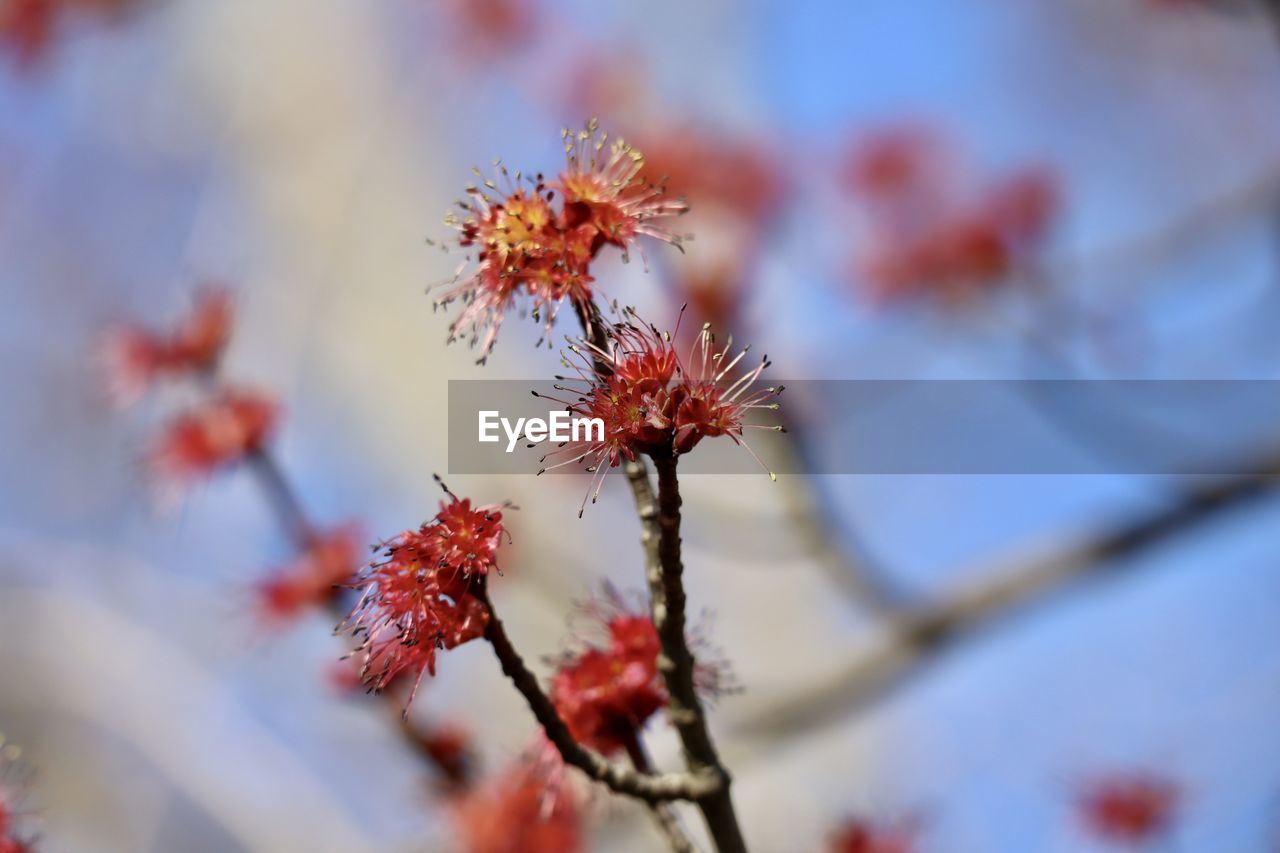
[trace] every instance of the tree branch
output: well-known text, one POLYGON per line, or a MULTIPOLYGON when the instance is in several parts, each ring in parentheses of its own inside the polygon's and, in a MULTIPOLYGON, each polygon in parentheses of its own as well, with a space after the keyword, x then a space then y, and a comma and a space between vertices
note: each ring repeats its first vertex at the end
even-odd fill
POLYGON ((549 697, 543 692, 536 677, 527 667, 507 635, 501 620, 490 602, 484 580, 478 580, 473 586, 474 593, 485 605, 491 615, 484 636, 493 649, 505 674, 525 699, 538 722, 564 761, 616 792, 649 802, 660 802, 679 799, 694 800, 715 795, 722 787, 720 778, 704 773, 683 773, 648 775, 614 764, 596 752, 578 743, 569 731, 549 697))
POLYGON ((746 847, 730 796, 730 776, 720 761, 707 727, 704 712, 695 687, 695 661, 686 638, 686 596, 682 581, 683 569, 680 538, 681 506, 677 474, 677 457, 670 453, 652 455, 658 475, 658 518, 659 538, 657 549, 661 572, 662 598, 653 598, 653 616, 662 647, 659 665, 667 685, 669 718, 679 734, 689 770, 701 774, 710 774, 722 781, 718 790, 698 803, 712 838, 721 853, 744 853, 746 847))
MULTIPOLYGON (((697 853, 696 849, 687 836, 673 805, 669 803, 650 803, 651 810, 660 831, 671 849, 677 853, 697 853)), ((639 772, 646 775, 654 775, 656 771, 638 731, 633 731, 625 745, 633 766, 639 772)))
POLYGON ((1163 543, 1184 532, 1273 492, 1280 474, 1280 458, 1266 461, 1255 473, 1209 484, 1189 491, 1170 507, 1148 514, 1123 528, 1044 560, 973 585, 936 604, 925 606, 890 621, 880 642, 851 658, 830 679, 769 706, 739 724, 742 733, 766 738, 822 726, 879 699, 938 656, 961 641, 1024 608, 1041 603, 1067 585, 1125 570, 1130 564, 1124 559, 1163 543))

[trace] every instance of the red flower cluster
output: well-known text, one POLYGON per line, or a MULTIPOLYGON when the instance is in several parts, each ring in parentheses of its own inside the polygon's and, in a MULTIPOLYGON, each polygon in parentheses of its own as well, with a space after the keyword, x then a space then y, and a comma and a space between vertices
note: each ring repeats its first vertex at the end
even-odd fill
POLYGON ((610 144, 593 121, 580 133, 565 132, 568 163, 558 179, 549 183, 540 175, 528 180, 500 168, 501 189, 494 180, 467 189, 468 199, 459 203, 463 216, 451 215, 446 221, 457 229, 459 245, 475 252, 476 265, 471 272, 444 291, 436 304, 443 305, 459 299, 467 304, 450 326, 450 341, 465 336, 480 349, 483 362, 494 345, 505 315, 523 296, 531 302, 533 316, 543 321, 548 335, 561 305, 567 300, 585 312, 592 298, 590 265, 605 244, 620 248, 625 258, 642 235, 678 245, 679 239, 654 221, 684 212, 684 204, 666 197, 663 187, 647 184, 639 177, 644 161, 639 152, 619 139, 610 144), (557 209, 556 193, 562 197, 557 209))
POLYGON ((362 639, 357 652, 361 657, 361 678, 370 690, 381 691, 403 674, 416 678, 407 702, 411 703, 425 672, 434 674, 436 650, 452 648, 482 636, 490 616, 486 606, 472 592, 471 581, 497 569, 496 552, 505 534, 499 505, 472 507, 471 502, 449 493, 436 517, 416 530, 406 531, 383 545, 383 559, 370 565, 357 581, 364 592, 347 620, 347 628, 362 639))
POLYGON ((111 392, 120 402, 131 402, 160 380, 186 377, 194 374, 211 372, 216 366, 230 338, 233 318, 232 298, 224 289, 207 289, 197 297, 190 313, 173 330, 161 332, 138 327, 121 329, 108 336, 105 351, 111 392))
POLYGON ((572 400, 553 398, 579 417, 600 419, 604 425, 603 436, 597 440, 569 444, 543 457, 568 456, 550 468, 586 461, 593 476, 588 493, 595 502, 607 471, 642 454, 689 453, 703 438, 727 436, 765 467, 744 440, 744 430, 754 428, 780 431, 781 427, 745 423, 750 411, 760 409, 777 410, 778 404, 771 401, 783 388, 754 388, 768 362, 767 358, 735 378, 731 375, 748 352, 747 348, 731 356, 732 338, 719 350, 708 325, 704 325, 687 359, 680 359, 672 343, 672 336, 640 321, 632 312, 627 321, 612 326, 608 350, 582 340, 572 347, 565 361, 577 371, 574 378, 556 377, 574 384, 555 386, 576 395, 572 400))
POLYGON ((853 146, 844 168, 844 184, 866 212, 869 249, 859 268, 877 298, 889 299, 935 292, 951 298, 965 297, 978 287, 1002 281, 1024 263, 1046 235, 1059 205, 1058 185, 1051 174, 1043 169, 1028 170, 999 180, 976 194, 964 187, 944 147, 937 138, 917 128, 898 128, 853 146))
POLYGON ((37 63, 48 53, 57 30, 65 18, 73 14, 84 13, 105 17, 117 13, 134 4, 135 0, 0 0, 0 46, 12 51, 20 64, 29 65, 37 63))
POLYGON ((26 769, 19 761, 21 749, 0 735, 0 853, 31 853, 31 843, 25 839, 28 827, 23 826, 30 821, 31 814, 24 804, 29 783, 29 775, 26 769))
POLYGON ((830 853, 910 853, 917 849, 916 838, 918 833, 914 824, 910 822, 889 825, 877 824, 865 820, 855 819, 847 822, 831 842, 830 853))
POLYGON ((206 476, 241 459, 263 447, 278 420, 278 408, 272 400, 255 392, 233 389, 222 392, 185 413, 172 422, 160 436, 151 453, 151 460, 156 471, 163 476, 181 482, 206 476))
POLYGON ((576 801, 568 791, 561 789, 551 790, 535 766, 518 764, 505 773, 470 791, 454 804, 453 817, 465 853, 577 853, 585 849, 582 817, 576 801))
POLYGON ((1082 820, 1099 838, 1118 843, 1132 845, 1150 842, 1166 833, 1173 826, 1181 796, 1181 790, 1174 782, 1156 775, 1141 773, 1131 773, 1097 781, 1086 787, 1079 800, 1082 820))
MULTIPOLYGON (((582 650, 563 656, 551 683, 550 698, 576 740, 607 755, 628 746, 652 715, 667 706, 667 693, 657 665, 662 645, 650 616, 607 585, 603 598, 590 601, 583 610, 600 629, 601 641, 584 643, 582 650)), ((718 655, 703 633, 696 631, 689 635, 689 644, 699 652, 694 679, 700 694, 709 699, 735 689, 726 663, 718 655)))
POLYGON ((564 660, 552 680, 550 697, 576 741, 607 754, 626 748, 652 715, 667 705, 667 694, 656 664, 661 648, 655 627, 647 615, 618 612, 606 621, 608 644, 602 647, 590 646, 564 660))
POLYGON ((332 600, 342 586, 350 584, 359 567, 362 542, 357 524, 346 524, 337 527, 310 532, 304 551, 291 563, 283 567, 259 584, 257 590, 259 611, 271 622, 280 623, 293 619, 309 608, 322 605, 332 600))

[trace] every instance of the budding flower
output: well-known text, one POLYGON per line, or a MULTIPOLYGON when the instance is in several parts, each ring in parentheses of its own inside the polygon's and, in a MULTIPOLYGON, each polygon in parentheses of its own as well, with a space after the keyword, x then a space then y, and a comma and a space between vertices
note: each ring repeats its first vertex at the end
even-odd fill
MULTIPOLYGON (((633 742, 650 717, 667 706, 668 699, 664 682, 657 666, 662 644, 649 614, 633 610, 612 588, 606 588, 605 599, 590 603, 585 610, 603 630, 603 642, 587 643, 580 651, 563 656, 552 680, 550 698, 575 740, 605 754, 625 749, 633 742)), ((718 662, 701 662, 695 675, 700 692, 713 696, 728 683, 725 664, 718 662)))
POLYGON ((681 454, 689 452, 704 438, 726 436, 745 449, 762 468, 768 470, 743 438, 747 429, 781 431, 781 427, 746 422, 754 410, 777 410, 776 397, 784 388, 756 388, 768 360, 763 358, 754 368, 737 372, 748 349, 733 353, 731 339, 720 349, 708 325, 702 328, 687 358, 680 358, 672 343, 672 336, 644 323, 630 310, 626 321, 611 327, 607 348, 580 339, 565 355, 564 364, 576 372, 574 377, 561 377, 556 389, 574 395, 568 399, 549 397, 579 417, 601 420, 604 434, 587 441, 567 443, 543 458, 564 457, 543 471, 584 461, 593 475, 587 495, 595 502, 608 470, 641 455, 681 454))
POLYGON ((136 327, 121 329, 109 334, 104 349, 110 392, 120 403, 131 403, 160 380, 182 378, 195 374, 210 372, 215 368, 230 338, 233 318, 232 299, 224 289, 208 289, 198 295, 190 313, 172 330, 162 332, 136 327))
POLYGON ((160 475, 178 482, 187 482, 207 476, 262 448, 268 439, 278 420, 278 407, 270 398, 241 388, 224 391, 183 414, 168 425, 155 444, 151 453, 151 464, 160 475))
POLYGON ((382 559, 371 564, 356 580, 363 593, 342 627, 362 639, 356 652, 361 662, 361 678, 371 691, 382 691, 401 675, 415 677, 405 710, 412 701, 424 674, 434 674, 436 651, 452 648, 482 636, 490 618, 487 607, 473 593, 471 584, 497 568, 496 551, 505 533, 499 506, 472 507, 470 501, 448 493, 437 516, 416 530, 408 530, 381 545, 382 559))
POLYGON ((625 258, 642 235, 678 245, 678 240, 654 221, 684 211, 684 205, 666 197, 663 189, 648 184, 639 177, 641 155, 618 140, 604 155, 605 136, 597 136, 594 121, 585 132, 567 135, 568 168, 553 185, 540 174, 528 177, 499 165, 496 178, 468 188, 466 200, 458 202, 462 216, 451 214, 445 221, 457 231, 457 245, 473 253, 474 266, 468 271, 466 262, 436 300, 442 306, 459 300, 465 306, 449 327, 449 341, 465 338, 479 349, 482 363, 493 348, 507 311, 527 302, 535 319, 543 323, 546 341, 560 309, 566 301, 585 313, 593 299, 591 264, 605 244, 619 247, 625 258))
POLYGON ((358 525, 346 524, 334 528, 311 531, 304 549, 293 562, 279 569, 257 586, 258 609, 267 620, 274 623, 282 623, 296 618, 309 608, 322 606, 333 599, 341 587, 350 584, 360 564, 361 539, 358 525))
POLYGON ((1088 828, 1101 839, 1123 845, 1138 845, 1152 842, 1166 834, 1173 827, 1182 793, 1178 785, 1170 780, 1157 775, 1144 773, 1128 773, 1099 780, 1086 786, 1079 800, 1081 818, 1088 828))

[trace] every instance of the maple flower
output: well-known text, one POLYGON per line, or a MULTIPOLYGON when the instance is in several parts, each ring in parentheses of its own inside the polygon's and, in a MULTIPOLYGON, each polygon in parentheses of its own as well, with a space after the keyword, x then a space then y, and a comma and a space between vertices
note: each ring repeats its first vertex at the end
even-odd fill
POLYGON ((537 394, 564 405, 575 416, 598 419, 604 424, 603 435, 593 440, 568 443, 547 454, 543 459, 561 458, 538 473, 583 461, 593 478, 587 492, 593 503, 598 498, 607 471, 642 454, 687 454, 704 438, 726 436, 746 450, 764 470, 769 471, 743 438, 747 429, 781 431, 783 427, 748 423, 747 418, 756 410, 777 410, 776 397, 783 387, 756 388, 763 371, 770 363, 766 357, 753 367, 734 375, 749 349, 732 353, 732 339, 719 349, 708 323, 702 327, 687 358, 681 358, 672 343, 673 336, 643 322, 628 308, 625 321, 611 327, 607 348, 580 339, 569 347, 563 362, 576 372, 574 376, 558 376, 556 390, 574 395, 569 399, 537 394))
POLYGON ((449 326, 449 341, 465 339, 479 349, 482 363, 494 347, 506 313, 527 303, 533 317, 544 325, 544 340, 549 341, 558 312, 566 302, 585 312, 593 299, 591 265, 605 244, 620 247, 625 257, 640 237, 651 237, 678 245, 679 240, 654 221, 684 211, 684 204, 667 198, 662 188, 648 185, 638 177, 641 155, 625 143, 615 142, 607 156, 593 146, 605 144, 593 122, 568 145, 568 168, 553 185, 540 174, 527 176, 499 164, 496 177, 466 188, 467 199, 457 202, 462 214, 450 214, 445 221, 457 231, 457 244, 471 254, 437 298, 437 307, 459 302, 465 306, 449 326))
POLYGON ((241 389, 230 389, 222 392, 183 414, 169 424, 153 447, 150 458, 154 469, 162 476, 181 482, 204 477, 239 460, 264 446, 278 420, 278 408, 274 401, 264 395, 241 389))
POLYGON ((227 291, 219 289, 207 289, 198 295, 189 313, 174 329, 162 332, 138 327, 125 328, 108 335, 104 353, 112 396, 122 403, 132 402, 159 380, 184 377, 213 370, 230 338, 233 316, 232 299, 227 291))
POLYGON ((474 507, 468 499, 460 499, 448 492, 437 515, 418 529, 406 531, 381 545, 382 559, 373 562, 356 580, 363 593, 343 626, 362 640, 356 652, 360 659, 362 680, 370 691, 383 691, 401 675, 415 678, 405 708, 411 703, 425 674, 434 674, 436 651, 452 648, 482 636, 489 620, 489 610, 471 591, 471 582, 497 569, 496 551, 505 533, 499 505, 474 507))
POLYGON ((1129 773, 1098 780, 1086 786, 1079 799, 1080 816, 1087 827, 1099 838, 1121 844, 1135 845, 1150 842, 1162 836, 1171 828, 1176 817, 1182 792, 1177 784, 1161 776, 1144 773, 1129 773))
POLYGON ((20 762, 21 749, 0 734, 0 853, 29 853, 32 848, 28 836, 33 813, 26 804, 30 775, 25 765, 20 762))
POLYGON ((360 565, 362 544, 358 525, 350 523, 328 529, 310 531, 304 550, 293 561, 259 583, 257 590, 259 611, 271 622, 279 623, 294 619, 309 608, 321 606, 333 599, 340 587, 350 584, 360 565))
MULTIPOLYGON (((665 684, 657 667, 662 645, 651 617, 608 586, 603 597, 588 603, 583 610, 601 627, 602 641, 588 642, 579 651, 563 655, 551 683, 550 697, 560 716, 576 740, 606 755, 627 748, 652 715, 668 706, 665 684)), ((700 634, 690 639, 704 650, 694 678, 701 693, 711 698, 730 688, 726 664, 718 660, 700 634)))
POLYGON ((579 853, 585 849, 583 818, 575 796, 561 786, 549 786, 539 767, 521 762, 488 780, 453 802, 453 821, 465 853, 579 853))
POLYGON ((917 849, 917 828, 913 822, 902 822, 895 824, 879 824, 861 819, 854 819, 846 822, 832 839, 829 849, 831 853, 911 853, 917 849))
POLYGON ((865 213, 865 240, 857 271, 876 298, 884 300, 929 294, 941 295, 954 302, 1005 279, 1031 259, 1047 235, 1061 202, 1056 178, 1045 169, 1029 169, 999 178, 975 189, 937 136, 917 127, 892 128, 855 145, 846 160, 843 183, 865 213))
POLYGON ((629 249, 640 236, 646 236, 680 247, 680 238, 655 221, 684 213, 688 210, 685 202, 667 197, 664 185, 647 183, 641 176, 645 164, 642 153, 618 137, 610 144, 607 133, 599 132, 597 123, 593 118, 582 131, 563 130, 568 163, 556 185, 564 195, 564 216, 570 228, 587 223, 595 229, 596 251, 601 243, 610 243, 622 249, 624 261, 629 257, 629 249))

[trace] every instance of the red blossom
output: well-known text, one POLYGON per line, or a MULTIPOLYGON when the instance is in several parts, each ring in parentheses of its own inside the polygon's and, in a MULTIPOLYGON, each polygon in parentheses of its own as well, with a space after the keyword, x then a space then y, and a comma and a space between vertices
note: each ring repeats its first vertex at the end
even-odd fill
POLYGON ((1049 231, 1061 202, 1055 177, 1044 169, 1030 169, 993 181, 976 191, 968 184, 939 138, 918 127, 894 128, 856 144, 845 161, 844 184, 865 213, 865 240, 857 271, 878 299, 893 299, 932 293, 957 301, 981 288, 1004 280, 1031 260, 1049 231))
POLYGON ((561 786, 549 786, 537 766, 520 763, 471 790, 453 803, 453 820, 465 853, 578 853, 585 849, 583 821, 576 798, 561 786))
POLYGON ((592 123, 568 143, 568 166, 555 183, 549 185, 541 175, 530 177, 499 167, 497 179, 467 188, 467 199, 458 203, 463 213, 445 219, 458 233, 457 244, 472 253, 473 267, 465 263, 437 300, 437 306, 459 301, 465 306, 450 326, 450 341, 465 338, 480 350, 480 361, 484 361, 494 346, 506 313, 527 301, 535 318, 543 323, 547 341, 561 306, 566 302, 585 312, 593 299, 591 264, 605 244, 620 247, 624 257, 643 235, 678 245, 679 240, 655 221, 684 211, 684 204, 667 198, 663 189, 646 183, 639 177, 641 155, 619 139, 609 146, 592 123))
POLYGON ((606 754, 625 748, 652 715, 666 706, 667 696, 657 669, 657 659, 660 649, 652 622, 646 624, 649 641, 626 647, 614 645, 604 649, 589 648, 562 664, 552 680, 551 699, 576 740, 606 754))
POLYGON ((1182 796, 1181 788, 1174 782, 1158 775, 1145 773, 1127 773, 1101 779, 1086 786, 1079 799, 1081 818, 1088 828, 1101 839, 1122 844, 1134 845, 1150 842, 1166 834, 1173 826, 1182 796))
POLYGON ((648 236, 679 247, 681 239, 655 221, 686 213, 688 207, 684 202, 667 197, 664 186, 647 182, 641 178, 645 157, 619 137, 610 144, 607 133, 600 133, 593 119, 582 132, 564 131, 568 162, 556 185, 564 196, 564 216, 571 228, 585 223, 593 227, 597 243, 610 243, 622 249, 624 260, 640 236, 648 236))
POLYGON ((830 853, 913 853, 917 848, 917 828, 913 822, 900 822, 896 824, 879 824, 860 819, 854 819, 847 822, 833 838, 829 847, 830 853))
POLYGON ((184 377, 213 370, 230 339, 233 317, 233 305, 229 293, 220 289, 208 289, 198 295, 190 312, 174 329, 162 332, 136 327, 119 330, 108 337, 105 353, 112 395, 122 402, 131 402, 160 380, 184 377))
POLYGON ((504 534, 499 506, 471 507, 470 501, 449 494, 436 517, 416 530, 406 531, 382 545, 383 559, 372 564, 357 578, 363 594, 346 621, 346 628, 362 639, 357 651, 361 664, 361 679, 370 690, 383 691, 401 675, 415 678, 407 703, 411 703, 425 673, 434 673, 436 651, 452 648, 482 636, 489 619, 488 608, 471 592, 471 582, 496 568, 496 550, 504 534))
POLYGON ((305 549, 294 561, 278 570, 259 584, 257 589, 259 610, 269 621, 277 623, 293 619, 309 608, 321 606, 333 599, 340 587, 350 583, 359 567, 362 542, 358 525, 346 524, 332 529, 312 531, 305 549))
POLYGON ((755 367, 734 375, 748 349, 732 354, 732 339, 720 348, 707 324, 701 329, 687 359, 680 358, 672 343, 672 336, 642 322, 629 310, 626 321, 611 327, 607 349, 583 340, 572 346, 564 361, 576 371, 576 377, 559 376, 558 390, 574 395, 569 399, 552 398, 577 416, 603 422, 603 436, 586 441, 571 442, 543 457, 563 459, 539 472, 584 461, 593 475, 588 495, 594 503, 609 470, 642 454, 688 453, 704 438, 726 436, 741 446, 768 471, 744 440, 744 432, 750 428, 780 431, 781 427, 747 423, 748 416, 757 409, 777 410, 775 398, 783 388, 755 388, 769 361, 763 358, 755 367))
POLYGON ((189 481, 207 476, 262 448, 278 421, 278 408, 274 401, 263 395, 242 389, 231 389, 222 392, 185 413, 169 424, 152 449, 151 462, 160 475, 179 482, 189 481))
MULTIPOLYGON (((632 609, 613 588, 606 588, 605 598, 590 603, 585 610, 602 628, 602 642, 586 643, 580 651, 563 656, 551 683, 550 698, 576 740, 606 754, 627 748, 652 715, 668 706, 665 685, 657 666, 662 644, 649 614, 632 609)), ((699 636, 692 636, 691 641, 705 650, 695 675, 700 692, 711 697, 730 688, 726 665, 715 658, 709 645, 699 636)))

